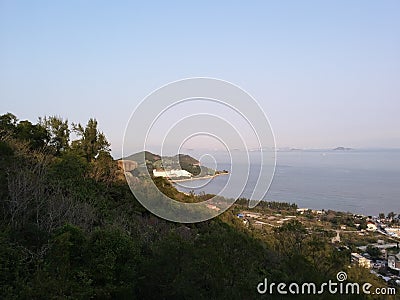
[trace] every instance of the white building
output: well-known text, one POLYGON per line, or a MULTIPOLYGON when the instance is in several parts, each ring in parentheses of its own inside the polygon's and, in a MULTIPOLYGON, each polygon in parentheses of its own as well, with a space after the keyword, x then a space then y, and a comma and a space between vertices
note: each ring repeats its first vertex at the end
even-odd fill
POLYGON ((398 255, 389 256, 388 259, 388 267, 393 270, 398 271, 399 271, 400 274, 400 253, 396 254, 398 255))
POLYGON ((153 170, 153 176, 156 177, 178 178, 182 177, 191 178, 193 175, 189 172, 185 170, 182 170, 174 169, 172 170, 153 170))
POLYGON ((253 218, 259 218, 262 216, 260 215, 262 214, 258 213, 244 212, 246 217, 253 218))
POLYGON ((367 224, 367 230, 370 231, 376 231, 377 229, 377 227, 375 223, 369 221, 367 224))
POLYGON ((308 208, 299 208, 295 210, 297 211, 297 212, 301 214, 303 214, 309 210, 308 208))
POLYGON ((372 262, 371 260, 364 257, 357 253, 351 253, 351 261, 356 264, 357 264, 362 267, 364 267, 370 269, 372 264, 372 262))

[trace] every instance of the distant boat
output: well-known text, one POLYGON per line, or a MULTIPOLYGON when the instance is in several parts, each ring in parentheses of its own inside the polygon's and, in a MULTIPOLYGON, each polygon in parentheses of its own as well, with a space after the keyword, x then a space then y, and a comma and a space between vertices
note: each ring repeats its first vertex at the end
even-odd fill
POLYGON ((341 147, 338 147, 333 149, 335 151, 345 151, 352 150, 352 148, 341 147))

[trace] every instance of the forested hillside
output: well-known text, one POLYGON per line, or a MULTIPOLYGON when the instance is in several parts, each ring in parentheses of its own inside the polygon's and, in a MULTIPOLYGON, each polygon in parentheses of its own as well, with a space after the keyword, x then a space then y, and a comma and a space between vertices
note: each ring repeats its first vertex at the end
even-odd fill
MULTIPOLYGON (((72 124, 59 117, 45 117, 34 124, 28 121, 20 121, 12 114, 0 115, 0 299, 259 299, 257 284, 267 278, 276 282, 324 282, 335 278, 337 272, 348 268, 348 256, 328 244, 329 236, 309 234, 300 222, 287 222, 268 236, 246 227, 236 216, 238 209, 246 204, 245 199, 217 218, 200 223, 185 225, 172 223, 156 217, 144 209, 129 190, 122 172, 110 153, 110 145, 93 118, 86 124, 72 124), (72 132, 77 138, 71 141, 72 132)), ((205 199, 210 195, 181 195, 169 182, 157 177, 157 183, 164 192, 184 202, 205 199)), ((366 270, 352 268, 348 273, 351 278, 361 282, 370 277, 366 270)), ((292 205, 279 205, 278 210, 293 210, 292 205)), ((337 296, 320 295, 315 299, 336 299, 337 296)), ((355 296, 347 299, 358 299, 362 296, 355 296)), ((283 299, 279 294, 275 299, 283 299)))
POLYGON ((149 172, 151 173, 154 169, 158 170, 163 169, 167 170, 176 169, 180 169, 185 170, 191 173, 194 177, 198 177, 214 175, 221 172, 220 171, 214 170, 205 166, 201 166, 198 160, 188 155, 184 154, 178 154, 174 156, 165 156, 161 157, 160 155, 152 153, 148 151, 138 152, 139 153, 132 154, 126 157, 122 158, 123 160, 134 161, 140 165, 136 172, 149 172))

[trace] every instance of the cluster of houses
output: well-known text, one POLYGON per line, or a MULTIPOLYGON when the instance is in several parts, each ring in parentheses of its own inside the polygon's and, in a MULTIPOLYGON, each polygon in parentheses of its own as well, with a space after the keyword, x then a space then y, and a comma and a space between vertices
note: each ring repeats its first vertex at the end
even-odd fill
POLYGON ((368 269, 372 268, 372 260, 365 257, 360 254, 356 253, 351 253, 351 262, 354 264, 356 264, 362 267, 368 268, 368 269))
POLYGON ((383 234, 387 235, 391 237, 400 238, 400 228, 399 226, 393 227, 395 226, 390 225, 393 220, 399 222, 399 217, 392 219, 382 218, 372 217, 367 220, 367 230, 372 231, 378 231, 383 234))
POLYGON ((351 261, 355 264, 370 269, 372 274, 373 273, 387 281, 395 279, 397 283, 400 275, 400 252, 392 255, 389 249, 399 249, 399 242, 392 238, 400 238, 400 228, 391 226, 392 219, 372 217, 367 219, 366 230, 373 232, 378 232, 383 235, 387 236, 395 242, 390 243, 386 243, 382 240, 378 240, 377 243, 368 245, 380 250, 381 256, 382 259, 376 260, 372 260, 369 254, 366 252, 367 246, 357 247, 363 254, 353 253, 351 255, 351 261), (389 274, 393 274, 390 276, 382 276, 375 270, 381 270, 382 268, 387 270, 389 274))
MULTIPOLYGON (((399 243, 392 237, 400 237, 400 228, 391 227, 383 222, 376 218, 367 218, 366 231, 374 232, 378 232, 388 237, 389 241, 391 238, 394 242, 389 243, 382 240, 378 240, 377 243, 368 245, 380 250, 381 255, 380 259, 374 259, 367 253, 367 246, 362 246, 358 247, 359 253, 355 252, 351 253, 351 261, 352 263, 368 269, 372 273, 388 282, 389 281, 394 280, 396 284, 400 284, 400 260, 399 243), (396 248, 398 253, 394 255, 396 248)), ((259 213, 247 211, 243 211, 237 214, 237 217, 242 220, 244 224, 248 225, 250 220, 253 226, 262 226, 266 225, 274 227, 277 227, 286 221, 297 216, 283 216, 279 214, 269 215, 269 216, 259 213)), ((296 210, 298 214, 310 213, 310 212, 317 215, 326 213, 323 211, 312 210, 305 208, 300 208, 296 210)), ((341 225, 340 230, 336 230, 337 235, 331 239, 333 243, 340 243, 340 232, 347 230, 346 225, 341 225)), ((356 232, 363 236, 364 229, 356 232)), ((365 218, 365 216, 355 216, 356 218, 361 219, 365 218)), ((353 224, 358 228, 361 224, 353 224)), ((344 245, 344 248, 348 249, 350 248, 344 245)))
POLYGON ((382 240, 378 240, 377 243, 368 245, 380 250, 381 255, 380 259, 373 260, 370 255, 366 251, 368 246, 361 246, 357 248, 361 251, 361 254, 357 253, 351 253, 351 261, 352 263, 371 270, 369 271, 387 282, 392 280, 396 282, 396 284, 400 284, 400 252, 394 255, 388 250, 395 248, 399 249, 399 243, 386 243, 382 240))
POLYGON ((381 259, 383 260, 377 260, 373 261, 364 254, 355 253, 351 253, 351 262, 362 267, 369 269, 371 273, 381 278, 387 282, 392 281, 396 282, 397 285, 400 285, 400 252, 396 255, 392 255, 388 256, 387 260, 381 259), (388 271, 381 274, 380 270, 384 269, 388 271))

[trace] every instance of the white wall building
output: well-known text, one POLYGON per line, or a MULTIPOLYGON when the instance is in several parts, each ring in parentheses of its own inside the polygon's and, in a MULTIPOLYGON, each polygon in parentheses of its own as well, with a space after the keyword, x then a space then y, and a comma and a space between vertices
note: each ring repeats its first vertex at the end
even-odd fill
POLYGON ((184 177, 189 178, 193 176, 191 173, 185 170, 182 170, 175 169, 171 170, 153 170, 153 176, 156 177, 162 177, 175 178, 184 177))
POLYGON ((364 267, 370 269, 372 265, 371 260, 364 257, 357 253, 351 253, 351 261, 354 263, 358 264, 359 266, 364 267))
POLYGON ((393 270, 399 271, 400 274, 400 253, 396 254, 398 255, 389 256, 388 259, 388 267, 392 269, 393 270))
POLYGON ((368 222, 367 225, 367 230, 370 231, 376 231, 377 229, 377 228, 376 224, 372 223, 373 222, 368 222))

